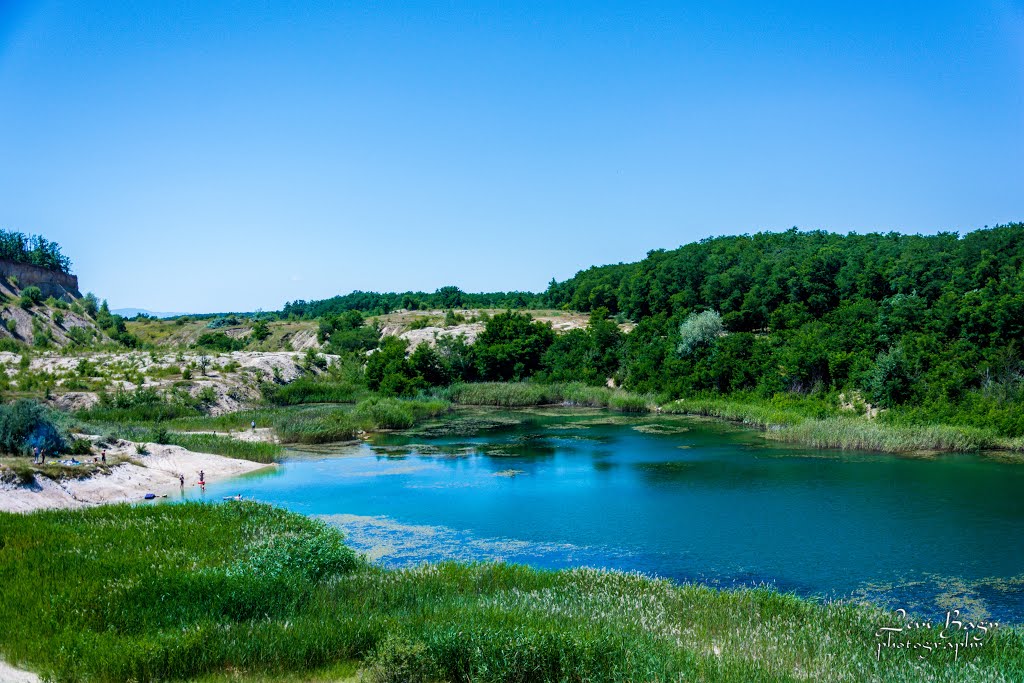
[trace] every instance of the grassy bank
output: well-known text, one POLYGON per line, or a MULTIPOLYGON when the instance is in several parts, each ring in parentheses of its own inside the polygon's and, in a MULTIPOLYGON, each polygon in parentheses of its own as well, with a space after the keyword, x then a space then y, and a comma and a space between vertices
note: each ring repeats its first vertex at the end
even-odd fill
POLYGON ((446 401, 435 399, 413 400, 375 397, 363 400, 352 408, 334 405, 316 406, 283 411, 278 415, 273 424, 276 433, 282 441, 292 443, 326 443, 355 439, 357 433, 385 429, 408 429, 423 420, 435 417, 447 411, 451 405, 446 401))
POLYGON ((872 420, 830 407, 819 401, 783 401, 761 400, 745 397, 742 401, 714 398, 692 398, 675 401, 662 406, 666 413, 708 416, 734 421, 765 430, 768 438, 819 448, 859 449, 887 452, 940 451, 966 452, 998 448, 1020 450, 1024 446, 1019 439, 1002 438, 994 430, 957 425, 935 424, 908 424, 882 419, 872 420))
MULTIPOLYGON (((191 451, 212 454, 264 463, 275 462, 285 451, 280 445, 273 443, 249 441, 242 441, 231 437, 212 434, 193 433, 172 431, 163 425, 132 424, 103 422, 90 422, 75 418, 65 417, 67 426, 88 434, 100 435, 102 443, 109 443, 117 439, 121 439, 138 443, 154 443, 176 445, 191 451)), ((196 421, 204 418, 189 418, 196 421)))
POLYGON ((510 408, 549 405, 564 405, 606 408, 622 412, 647 412, 655 405, 652 397, 630 393, 623 390, 592 386, 581 383, 554 383, 548 384, 520 382, 511 383, 493 382, 456 384, 437 391, 437 395, 456 404, 479 406, 492 406, 510 408))
POLYGON ((895 618, 872 608, 835 604, 821 605, 765 589, 725 591, 584 569, 551 573, 506 565, 428 565, 413 570, 391 571, 363 564, 346 548, 336 530, 303 517, 259 504, 112 506, 86 510, 0 516, 0 624, 0 654, 9 661, 27 665, 58 680, 128 681, 308 671, 343 662, 360 662, 375 681, 511 681, 785 681, 789 680, 900 681, 1020 680, 1024 673, 1024 638, 1019 631, 998 628, 980 648, 953 653, 936 652, 923 660, 906 651, 886 652, 876 661, 876 630, 895 618))

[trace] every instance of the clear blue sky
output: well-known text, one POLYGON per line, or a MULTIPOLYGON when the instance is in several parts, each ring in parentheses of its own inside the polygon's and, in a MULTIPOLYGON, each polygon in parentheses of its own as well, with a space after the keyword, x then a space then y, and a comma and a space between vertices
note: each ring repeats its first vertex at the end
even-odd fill
POLYGON ((353 290, 428 290, 453 283, 467 290, 540 289, 589 265, 638 260, 651 248, 670 248, 711 235, 803 227, 836 230, 963 231, 1024 218, 1024 5, 1022 1, 802 3, 357 3, 211 2, 0 2, 0 225, 55 238, 73 259, 83 286, 120 307, 195 311, 277 309, 287 300, 319 298, 353 290))

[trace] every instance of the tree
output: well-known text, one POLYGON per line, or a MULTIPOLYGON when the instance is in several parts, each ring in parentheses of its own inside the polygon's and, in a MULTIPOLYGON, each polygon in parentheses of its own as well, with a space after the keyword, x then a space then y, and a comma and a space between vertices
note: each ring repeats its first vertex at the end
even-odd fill
POLYGON ((85 295, 81 300, 81 305, 85 313, 90 317, 95 318, 98 311, 98 301, 96 296, 90 292, 85 295))
POLYGON ((392 396, 412 396, 421 388, 425 388, 425 384, 416 372, 406 355, 409 342, 398 337, 387 336, 382 341, 378 349, 368 357, 365 374, 368 388, 392 396))
POLYGON ((446 286, 437 290, 435 294, 436 303, 440 308, 447 309, 461 308, 463 305, 464 293, 458 287, 452 286, 446 286))
POLYGON ((263 320, 258 320, 253 324, 252 331, 252 337, 258 341, 263 341, 271 335, 268 324, 263 320))
POLYGON ((550 325, 536 322, 528 314, 509 311, 493 316, 476 339, 474 352, 481 379, 498 381, 520 380, 536 372, 541 366, 541 358, 554 341, 555 335, 550 325))
POLYGON ((691 313, 681 324, 679 328, 680 341, 677 346, 677 353, 682 356, 687 356, 693 353, 696 349, 709 346, 724 332, 721 315, 714 311, 705 311, 700 313, 691 313))
POLYGON ((37 403, 23 399, 8 405, 0 405, 0 451, 11 454, 20 454, 28 448, 38 447, 46 450, 47 455, 53 455, 66 450, 67 444, 65 439, 51 419, 48 411, 37 403))
POLYGON ((878 355, 876 362, 869 374, 867 382, 867 392, 870 402, 884 408, 892 408, 905 402, 912 396, 913 382, 913 374, 902 348, 896 347, 878 355))

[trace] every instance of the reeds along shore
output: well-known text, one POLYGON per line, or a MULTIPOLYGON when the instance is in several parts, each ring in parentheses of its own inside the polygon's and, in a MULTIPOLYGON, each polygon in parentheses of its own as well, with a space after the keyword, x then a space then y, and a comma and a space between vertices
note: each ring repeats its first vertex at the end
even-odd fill
MULTIPOLYGON (((383 570, 357 558, 334 528, 295 514, 253 503, 187 504, 145 507, 114 506, 23 515, 0 514, 0 575, 5 583, 0 600, 0 656, 61 681, 184 680, 230 672, 236 677, 263 672, 271 679, 346 663, 375 681, 561 681, 653 681, 702 680, 755 682, 787 680, 878 681, 1015 681, 1024 679, 1024 639, 1017 629, 995 628, 981 647, 958 653, 938 651, 922 659, 907 651, 886 652, 876 658, 877 632, 896 617, 872 607, 807 601, 764 588, 725 591, 591 569, 551 572, 499 564, 435 564, 407 570, 383 570)), ((930 637, 924 632, 909 637, 914 642, 930 637)))

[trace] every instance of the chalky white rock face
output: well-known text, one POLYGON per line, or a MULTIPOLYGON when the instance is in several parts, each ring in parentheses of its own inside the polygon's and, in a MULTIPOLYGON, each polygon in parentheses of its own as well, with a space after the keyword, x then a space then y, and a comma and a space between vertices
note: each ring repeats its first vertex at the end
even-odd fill
MULTIPOLYGON (((52 376, 55 381, 52 403, 55 407, 66 410, 78 410, 90 407, 98 401, 98 391, 132 391, 141 386, 165 391, 182 382, 181 370, 192 365, 187 389, 194 397, 207 388, 213 389, 214 397, 208 408, 210 414, 218 415, 243 409, 260 399, 260 384, 271 381, 288 383, 304 374, 322 372, 316 368, 304 368, 305 353, 297 351, 263 352, 236 351, 231 353, 206 355, 192 351, 186 353, 144 352, 133 351, 122 353, 87 353, 73 356, 51 353, 32 357, 27 368, 30 373, 52 376), (202 362, 208 363, 205 376, 199 368, 202 362), (96 390, 84 390, 80 387, 98 385, 96 390)), ((22 370, 20 353, 0 352, 0 371, 6 372, 13 386, 17 387, 22 370)), ((329 365, 337 360, 337 356, 322 354, 329 365)), ((315 341, 315 334, 305 341, 315 341)))

